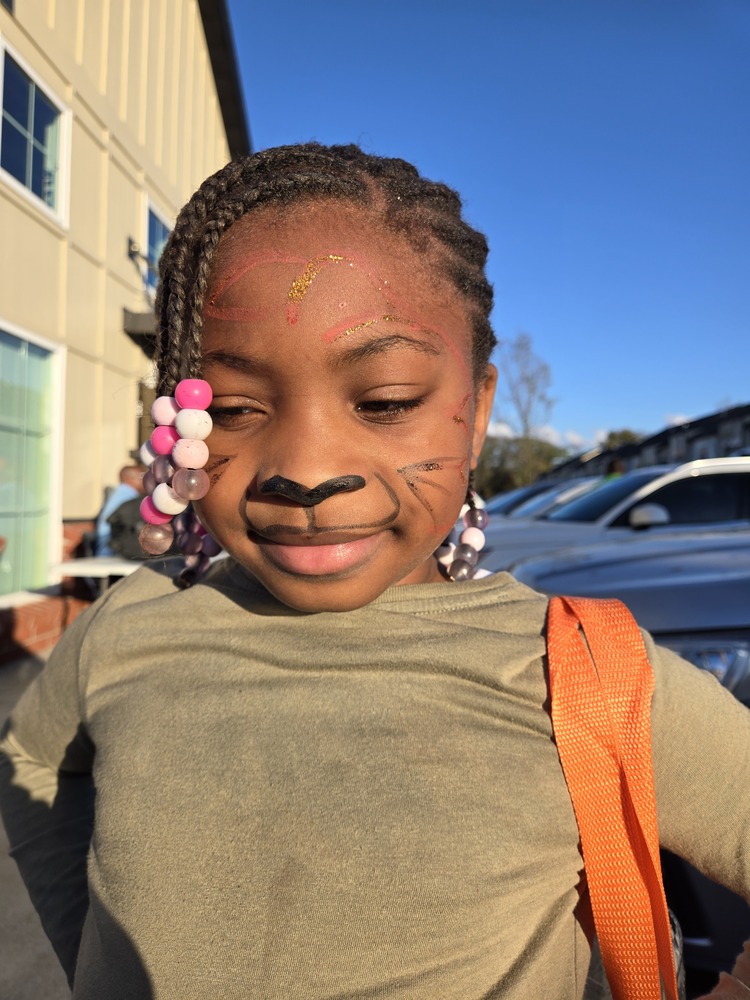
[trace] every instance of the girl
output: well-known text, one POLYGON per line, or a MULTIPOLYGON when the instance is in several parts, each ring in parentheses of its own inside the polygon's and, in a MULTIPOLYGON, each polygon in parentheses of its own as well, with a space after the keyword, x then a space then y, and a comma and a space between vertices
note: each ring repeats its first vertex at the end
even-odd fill
MULTIPOLYGON (((495 379, 485 239, 463 221, 458 196, 404 162, 366 155, 357 148, 308 145, 264 151, 211 176, 181 213, 161 262, 157 422, 144 544, 153 554, 172 544, 174 513, 189 567, 175 587, 172 561, 154 560, 114 588, 71 627, 9 721, 4 742, 4 814, 14 854, 78 999, 171 1000, 250 998, 581 998, 590 952, 590 921, 575 820, 551 732, 544 665, 546 601, 507 576, 474 574, 484 518, 471 510, 461 549, 435 557, 464 500, 490 416, 495 379), (216 540, 228 553, 201 576, 216 540), (191 496, 201 524, 180 513, 191 496)), ((654 763, 663 843, 750 898, 750 786, 732 783, 738 767, 750 766, 750 719, 746 710, 710 679, 646 639, 657 682, 653 710, 654 763)), ((750 993, 749 953, 713 995, 745 999, 750 993)))

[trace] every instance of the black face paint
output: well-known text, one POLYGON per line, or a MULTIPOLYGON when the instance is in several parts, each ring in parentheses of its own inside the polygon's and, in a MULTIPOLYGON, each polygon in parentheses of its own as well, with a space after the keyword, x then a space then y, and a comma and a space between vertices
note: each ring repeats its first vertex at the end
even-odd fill
POLYGON ((339 493, 355 491, 364 488, 366 484, 364 478, 354 475, 335 477, 309 489, 296 482, 277 475, 260 484, 259 489, 261 494, 282 496, 300 504, 305 507, 312 507, 339 493))

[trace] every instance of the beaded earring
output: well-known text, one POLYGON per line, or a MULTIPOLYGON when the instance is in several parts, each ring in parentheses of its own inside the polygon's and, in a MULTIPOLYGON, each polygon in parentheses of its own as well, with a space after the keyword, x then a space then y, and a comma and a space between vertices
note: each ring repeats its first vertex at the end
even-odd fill
POLYGON ((209 490, 210 480, 204 469, 209 453, 205 440, 212 430, 212 419, 206 411, 212 400, 212 391, 208 383, 201 379, 184 379, 176 385, 174 396, 159 396, 152 405, 151 415, 156 426, 149 440, 141 447, 140 458, 148 468, 143 481, 146 494, 140 506, 141 516, 146 523, 139 536, 142 549, 147 555, 163 555, 175 544, 185 558, 185 568, 178 581, 183 586, 189 586, 205 572, 212 557, 221 552, 221 546, 208 533, 190 506, 191 501, 203 498, 209 490))
POLYGON ((470 483, 466 499, 469 508, 463 516, 464 529, 460 534, 458 544, 453 543, 449 536, 436 551, 435 555, 439 563, 444 569, 449 579, 456 582, 472 579, 479 579, 492 575, 487 569, 477 569, 479 554, 486 541, 483 529, 487 526, 489 518, 485 510, 476 506, 475 494, 470 478, 470 483))

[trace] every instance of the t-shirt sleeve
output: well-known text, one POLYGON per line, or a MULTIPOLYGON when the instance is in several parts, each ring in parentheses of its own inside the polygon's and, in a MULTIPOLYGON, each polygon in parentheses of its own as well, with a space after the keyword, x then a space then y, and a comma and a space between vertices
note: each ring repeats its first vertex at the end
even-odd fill
POLYGON ((0 809, 14 858, 45 930, 71 983, 88 904, 86 863, 93 827, 94 793, 92 774, 93 750, 80 709, 79 686, 79 661, 86 629, 95 611, 87 611, 66 631, 42 672, 25 692, 0 733, 0 809))
POLYGON ((655 645, 649 636, 645 636, 649 657, 653 665, 656 683, 652 705, 652 741, 658 821, 662 845, 691 863, 702 872, 750 901, 750 712, 710 674, 686 662, 669 650, 655 645))

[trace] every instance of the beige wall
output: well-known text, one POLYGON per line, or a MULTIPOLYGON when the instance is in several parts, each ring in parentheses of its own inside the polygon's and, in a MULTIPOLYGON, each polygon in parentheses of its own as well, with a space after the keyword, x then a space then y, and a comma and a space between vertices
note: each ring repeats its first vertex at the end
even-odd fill
POLYGON ((169 222, 202 179, 230 159, 197 0, 16 0, 13 17, 0 5, 0 39, 12 56, 31 69, 49 96, 69 109, 68 209, 56 220, 32 196, 26 197, 0 177, 0 320, 65 347, 65 419, 61 484, 63 517, 91 517, 100 505, 104 487, 113 484, 129 450, 137 447, 138 382, 150 372, 146 358, 122 330, 123 308, 143 312, 149 305, 138 268, 126 253, 129 236, 144 245, 149 204, 169 222))

